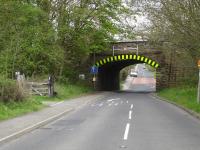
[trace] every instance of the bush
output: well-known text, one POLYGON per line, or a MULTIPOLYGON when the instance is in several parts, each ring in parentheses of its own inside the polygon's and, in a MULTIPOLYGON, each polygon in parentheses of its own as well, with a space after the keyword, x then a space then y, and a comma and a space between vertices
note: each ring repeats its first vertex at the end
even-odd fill
POLYGON ((25 98, 25 94, 23 89, 21 85, 20 87, 20 83, 19 85, 15 80, 8 79, 4 77, 1 77, 0 75, 0 101, 3 102, 8 102, 15 101, 15 102, 24 100, 25 98))
POLYGON ((126 77, 127 79, 128 73, 128 72, 124 70, 121 72, 120 79, 120 80, 125 81, 126 77))

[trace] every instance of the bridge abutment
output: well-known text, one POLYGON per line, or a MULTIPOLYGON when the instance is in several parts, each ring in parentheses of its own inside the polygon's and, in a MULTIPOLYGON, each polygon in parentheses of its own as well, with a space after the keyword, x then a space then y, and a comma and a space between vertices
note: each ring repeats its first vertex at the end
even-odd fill
POLYGON ((99 69, 99 72, 97 78, 97 89, 102 91, 103 90, 108 91, 119 90, 120 88, 119 82, 120 82, 119 76, 119 72, 120 72, 117 68, 113 67, 114 68, 107 67, 109 68, 103 68, 99 69))

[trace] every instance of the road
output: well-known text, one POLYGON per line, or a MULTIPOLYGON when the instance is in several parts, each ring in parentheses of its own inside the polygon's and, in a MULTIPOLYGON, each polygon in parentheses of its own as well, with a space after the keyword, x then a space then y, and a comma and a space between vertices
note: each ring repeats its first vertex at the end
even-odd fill
POLYGON ((154 77, 154 73, 149 71, 147 68, 144 64, 137 64, 135 68, 135 72, 139 73, 138 74, 138 77, 134 77, 128 76, 125 83, 124 82, 123 89, 127 91, 138 92, 155 92, 156 90, 156 81, 154 77))
POLYGON ((182 110, 166 102, 158 100, 153 97, 148 93, 139 93, 127 91, 121 91, 119 92, 113 92, 101 99, 94 101, 83 107, 62 117, 62 118, 47 125, 37 129, 19 138, 4 144, 0 146, 0 150, 116 150, 120 149, 133 150, 198 150, 200 147, 200 121, 194 118, 182 110))

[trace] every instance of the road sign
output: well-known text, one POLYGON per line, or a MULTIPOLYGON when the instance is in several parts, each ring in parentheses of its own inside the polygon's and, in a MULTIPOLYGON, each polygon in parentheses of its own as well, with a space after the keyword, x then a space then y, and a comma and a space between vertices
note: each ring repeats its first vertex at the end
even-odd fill
POLYGON ((200 69, 200 60, 198 60, 198 66, 200 69))
POLYGON ((96 66, 92 66, 90 70, 90 73, 93 74, 97 74, 98 72, 98 67, 96 66))

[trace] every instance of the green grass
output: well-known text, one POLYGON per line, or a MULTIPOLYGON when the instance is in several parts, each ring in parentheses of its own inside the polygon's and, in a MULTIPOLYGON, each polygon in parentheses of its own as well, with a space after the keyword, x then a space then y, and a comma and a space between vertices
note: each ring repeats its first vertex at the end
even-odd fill
POLYGON ((41 102, 42 101, 38 101, 29 99, 28 100, 21 102, 11 102, 4 104, 6 103, 0 103, 0 120, 3 120, 11 118, 24 114, 27 114, 25 113, 36 111, 44 107, 41 102))
POLYGON ((11 118, 25 114, 31 112, 41 110, 39 109, 44 108, 42 101, 57 101, 66 100, 80 96, 84 94, 92 91, 92 89, 86 86, 81 85, 63 84, 56 84, 55 87, 55 91, 57 92, 57 96, 51 98, 47 96, 32 96, 30 97, 26 100, 22 102, 16 102, 4 103, 0 103, 0 120, 3 120, 11 118))
POLYGON ((168 99, 168 100, 176 103, 177 104, 194 111, 198 113, 200 113, 200 104, 198 104, 196 98, 197 100, 197 88, 193 87, 180 87, 178 88, 174 88, 164 89, 158 92, 158 95, 161 97, 168 99))
POLYGON ((75 85, 71 84, 56 84, 55 86, 55 90, 57 93, 58 94, 54 97, 51 97, 51 98, 47 96, 33 96, 33 99, 41 101, 58 101, 67 100, 73 98, 78 97, 84 94, 88 93, 92 91, 92 89, 86 86, 79 84, 75 85))

